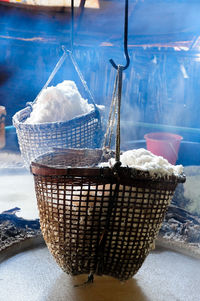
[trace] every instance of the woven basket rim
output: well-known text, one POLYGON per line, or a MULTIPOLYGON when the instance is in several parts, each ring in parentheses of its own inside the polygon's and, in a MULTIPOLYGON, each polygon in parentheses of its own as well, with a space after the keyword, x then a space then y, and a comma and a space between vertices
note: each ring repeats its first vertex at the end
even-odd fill
MULTIPOLYGON (((107 167, 89 166, 79 167, 63 166, 59 166, 48 164, 44 164, 41 162, 44 157, 55 154, 60 154, 68 150, 73 152, 77 152, 84 149, 74 149, 62 150, 63 149, 47 153, 38 157, 31 162, 30 170, 33 175, 46 176, 78 176, 99 177, 116 178, 121 175, 125 175, 126 178, 136 179, 143 180, 165 181, 171 183, 171 182, 184 183, 186 180, 185 174, 181 174, 177 176, 174 175, 170 176, 164 175, 166 176, 152 176, 149 172, 129 167, 119 167, 116 174, 116 169, 112 167, 107 167)), ((85 149, 85 151, 89 150, 92 151, 97 151, 99 152, 103 150, 99 149, 85 149)))
POLYGON ((28 106, 15 113, 13 117, 12 116, 13 125, 17 128, 21 126, 22 126, 25 128, 31 128, 36 130, 37 129, 45 128, 49 126, 64 126, 69 124, 78 120, 84 119, 87 116, 94 115, 92 114, 96 113, 100 114, 99 109, 96 107, 95 107, 89 112, 75 117, 69 120, 65 121, 53 122, 37 123, 33 124, 25 123, 24 122, 30 115, 32 108, 31 110, 31 106, 28 106), (24 114, 25 118, 23 122, 19 120, 23 113, 24 114))

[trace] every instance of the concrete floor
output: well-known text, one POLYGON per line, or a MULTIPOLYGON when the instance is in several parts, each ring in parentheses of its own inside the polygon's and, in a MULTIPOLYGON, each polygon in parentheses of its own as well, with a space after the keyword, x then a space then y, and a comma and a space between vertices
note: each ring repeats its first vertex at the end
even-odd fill
POLYGON ((34 182, 33 175, 29 171, 24 168, 24 164, 22 159, 20 153, 4 152, 0 152, 0 214, 4 211, 17 207, 21 209, 16 213, 17 216, 22 217, 26 219, 34 219, 38 218, 39 214, 38 214, 36 198, 34 186, 34 182))
POLYGON ((21 210, 17 212, 16 215, 30 220, 38 218, 38 212, 34 184, 33 175, 26 173, 24 174, 18 174, 0 175, 0 214, 4 211, 17 207, 21 210))
POLYGON ((149 255, 142 267, 133 279, 123 283, 120 282, 116 279, 109 277, 99 277, 95 276, 95 282, 85 287, 74 287, 75 284, 82 284, 87 278, 86 274, 76 277, 71 277, 61 271, 50 254, 46 247, 38 247, 38 248, 24 252, 12 257, 0 264, 0 300, 3 301, 64 301, 158 301, 200 301, 200 260, 195 259, 164 249, 156 250, 149 255))

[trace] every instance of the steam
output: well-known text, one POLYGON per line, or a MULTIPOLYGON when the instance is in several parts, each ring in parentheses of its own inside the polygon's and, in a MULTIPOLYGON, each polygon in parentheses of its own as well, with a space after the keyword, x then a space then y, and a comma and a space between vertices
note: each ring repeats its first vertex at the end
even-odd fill
POLYGON ((183 77, 187 79, 188 77, 189 79, 189 77, 183 64, 181 64, 180 67, 180 69, 183 75, 183 77))

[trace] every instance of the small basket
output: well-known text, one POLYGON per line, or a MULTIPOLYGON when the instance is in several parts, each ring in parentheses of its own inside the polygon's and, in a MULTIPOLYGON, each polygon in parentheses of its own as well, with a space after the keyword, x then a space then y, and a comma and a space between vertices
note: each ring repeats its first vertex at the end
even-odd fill
POLYGON ((32 160, 41 155, 51 151, 55 148, 96 148, 100 147, 102 135, 101 128, 101 117, 98 109, 96 108, 89 113, 72 119, 72 120, 65 122, 57 122, 34 124, 27 124, 23 122, 29 117, 32 110, 32 106, 28 106, 16 113, 13 117, 13 124, 16 128, 17 135, 21 154, 24 160, 26 167, 29 168, 32 160))
POLYGON ((102 168, 85 166, 92 166, 100 160, 102 154, 102 150, 72 150, 58 151, 43 155, 32 162, 31 169, 34 176, 37 199, 40 216, 41 229, 48 248, 62 269, 71 275, 86 274, 110 275, 121 280, 125 280, 133 276, 141 266, 149 252, 161 226, 165 213, 172 198, 177 183, 186 181, 184 175, 179 177, 174 176, 161 178, 151 177, 148 172, 139 171, 132 168, 119 167, 117 171, 107 167, 102 168))
POLYGON ((101 142, 103 135, 102 136, 101 116, 99 110, 96 105, 93 97, 71 51, 67 50, 67 52, 63 46, 63 54, 53 70, 44 86, 34 101, 25 108, 16 113, 13 117, 13 124, 16 129, 20 150, 26 166, 28 169, 32 160, 41 155, 51 151, 56 148, 96 148, 100 147, 101 142), (32 107, 37 100, 42 91, 46 89, 64 62, 67 56, 69 56, 73 65, 90 100, 94 107, 92 111, 86 114, 76 117, 71 120, 64 122, 57 122, 34 124, 23 123, 30 115, 32 111, 32 107))

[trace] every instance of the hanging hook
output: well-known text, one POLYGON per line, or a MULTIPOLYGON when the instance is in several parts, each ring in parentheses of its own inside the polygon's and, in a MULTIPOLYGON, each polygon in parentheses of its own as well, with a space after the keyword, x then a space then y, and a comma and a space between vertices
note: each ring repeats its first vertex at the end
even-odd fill
MULTIPOLYGON (((130 63, 130 60, 128 52, 128 48, 127 43, 128 45, 128 0, 125 0, 125 11, 124 28, 124 53, 126 60, 126 65, 121 67, 123 70, 127 69, 130 63)), ((109 60, 113 67, 114 67, 117 71, 118 67, 112 59, 109 60)))

